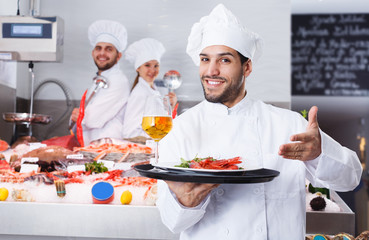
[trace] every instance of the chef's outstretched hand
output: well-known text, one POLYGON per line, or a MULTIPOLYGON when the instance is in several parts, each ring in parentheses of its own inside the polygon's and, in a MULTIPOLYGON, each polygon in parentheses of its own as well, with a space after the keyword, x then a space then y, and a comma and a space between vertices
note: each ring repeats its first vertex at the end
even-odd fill
POLYGON ((284 158, 289 159, 294 159, 303 161, 307 161, 312 160, 318 157, 321 153, 321 139, 317 117, 318 108, 314 105, 310 110, 308 116, 308 124, 306 130, 306 132, 294 135, 290 137, 291 143, 285 144, 280 146, 278 154, 284 158))
POLYGON ((179 202, 183 205, 187 207, 194 207, 200 204, 211 191, 215 188, 219 186, 219 184, 209 184, 195 183, 183 182, 165 181, 168 185, 171 190, 176 196, 179 202))

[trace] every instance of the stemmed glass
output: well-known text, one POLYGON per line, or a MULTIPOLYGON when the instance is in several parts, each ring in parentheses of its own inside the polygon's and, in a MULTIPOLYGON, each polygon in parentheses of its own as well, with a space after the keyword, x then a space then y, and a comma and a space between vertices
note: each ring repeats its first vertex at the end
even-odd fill
POLYGON ((145 132, 155 141, 155 156, 154 163, 157 164, 158 162, 158 144, 161 139, 167 135, 172 128, 172 122, 170 101, 168 96, 152 95, 154 96, 149 96, 146 100, 145 104, 143 117, 142 122, 142 127, 145 132))

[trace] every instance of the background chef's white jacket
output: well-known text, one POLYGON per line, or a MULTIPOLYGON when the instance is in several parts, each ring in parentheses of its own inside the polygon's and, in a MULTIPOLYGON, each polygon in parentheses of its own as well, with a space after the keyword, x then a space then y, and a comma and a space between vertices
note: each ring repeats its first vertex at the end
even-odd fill
POLYGON ((241 155, 248 166, 279 170, 280 175, 270 182, 251 184, 222 184, 211 192, 205 200, 198 206, 194 208, 187 208, 181 205, 163 181, 159 181, 159 198, 157 202, 164 224, 174 232, 181 232, 181 239, 250 239, 254 240, 263 239, 288 239, 301 240, 305 239, 305 218, 306 214, 305 195, 305 177, 315 186, 323 186, 336 191, 344 191, 353 190, 358 184, 361 178, 362 168, 356 153, 342 146, 321 131, 322 145, 322 154, 316 159, 306 162, 284 159, 278 155, 279 146, 288 142, 291 135, 306 131, 307 121, 298 113, 274 107, 245 97, 239 104, 229 109, 224 105, 204 101, 184 113, 174 120, 172 131, 160 141, 159 152, 159 162, 180 162, 180 157, 190 160, 196 156, 201 157, 229 158, 241 155))
MULTIPOLYGON (((108 79, 109 88, 103 89, 99 89, 97 93, 93 97, 85 109, 85 115, 82 122, 84 141, 85 145, 88 145, 91 141, 103 138, 115 138, 122 139, 122 128, 125 109, 130 90, 129 83, 127 78, 120 69, 118 64, 116 64, 111 68, 103 72, 100 74, 108 79)), ((95 83, 88 91, 86 101, 94 88, 95 88, 95 83)))
POLYGON ((143 78, 139 77, 139 81, 129 96, 124 118, 123 133, 123 138, 130 138, 140 136, 150 137, 143 130, 141 125, 144 112, 145 101, 148 96, 156 95, 160 95, 160 92, 156 89, 151 88, 149 84, 143 78))

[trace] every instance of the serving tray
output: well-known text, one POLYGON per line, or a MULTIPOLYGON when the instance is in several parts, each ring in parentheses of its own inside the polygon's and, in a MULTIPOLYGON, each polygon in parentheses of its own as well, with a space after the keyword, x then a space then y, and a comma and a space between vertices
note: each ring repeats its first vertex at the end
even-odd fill
POLYGON ((279 175, 279 171, 264 168, 252 170, 238 171, 231 175, 228 170, 226 174, 221 174, 219 171, 211 172, 212 171, 202 172, 190 170, 177 169, 179 170, 168 169, 156 167, 150 164, 146 164, 144 165, 138 165, 134 167, 142 176, 150 178, 173 181, 184 182, 209 183, 223 183, 234 184, 257 183, 268 182, 272 180, 279 175))

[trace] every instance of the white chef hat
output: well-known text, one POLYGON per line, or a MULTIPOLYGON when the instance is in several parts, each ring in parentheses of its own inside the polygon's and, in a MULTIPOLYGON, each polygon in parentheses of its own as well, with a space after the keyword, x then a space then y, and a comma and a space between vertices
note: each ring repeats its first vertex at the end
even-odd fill
POLYGON ((165 51, 165 49, 162 43, 155 39, 151 38, 144 38, 133 43, 128 47, 125 53, 125 56, 128 61, 134 64, 135 69, 136 69, 146 62, 153 60, 157 60, 160 64, 160 60, 165 51))
POLYGON ((218 4, 209 15, 201 18, 199 22, 195 23, 188 38, 188 42, 186 51, 193 60, 197 66, 200 64, 200 60, 199 55, 204 48, 214 45, 224 45, 234 49, 254 62, 261 54, 262 40, 259 35, 249 30, 242 26, 239 20, 235 17, 231 11, 226 8, 223 4, 218 4))
POLYGON ((98 20, 93 23, 89 26, 88 33, 88 37, 92 46, 95 47, 97 43, 102 42, 110 43, 114 45, 119 52, 122 52, 125 48, 127 44, 127 32, 125 27, 121 24, 115 21, 107 20, 98 20))

